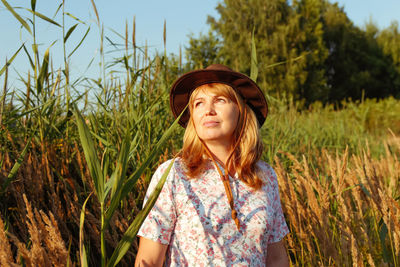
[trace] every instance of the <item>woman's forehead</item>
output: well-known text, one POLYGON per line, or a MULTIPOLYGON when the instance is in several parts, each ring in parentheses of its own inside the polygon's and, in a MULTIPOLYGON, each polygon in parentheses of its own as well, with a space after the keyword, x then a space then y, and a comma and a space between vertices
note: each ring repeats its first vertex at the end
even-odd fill
POLYGON ((197 99, 207 97, 215 97, 224 96, 220 93, 211 91, 204 90, 200 90, 202 91, 197 91, 193 96, 194 99, 197 99))
POLYGON ((229 91, 230 88, 227 88, 227 86, 222 84, 217 86, 212 86, 208 84, 206 84, 201 86, 200 86, 195 89, 192 94, 191 97, 193 99, 197 98, 202 95, 211 96, 224 96, 229 98, 233 98, 234 97, 229 91))

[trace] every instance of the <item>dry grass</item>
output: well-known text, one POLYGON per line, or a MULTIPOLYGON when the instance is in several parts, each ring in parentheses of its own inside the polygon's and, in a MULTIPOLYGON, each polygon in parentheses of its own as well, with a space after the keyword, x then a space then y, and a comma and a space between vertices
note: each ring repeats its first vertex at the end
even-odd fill
POLYGON ((281 197, 286 217, 290 227, 291 233, 287 238, 292 264, 296 266, 400 266, 400 207, 399 203, 400 195, 400 138, 392 137, 385 144, 386 154, 379 159, 371 158, 367 149, 360 155, 349 155, 347 150, 340 154, 333 155, 324 150, 314 163, 308 162, 304 156, 300 161, 289 154, 285 154, 291 160, 292 165, 289 169, 285 169, 276 157, 276 170, 281 190, 281 197))
POLYGON ((3 221, 0 216, 0 266, 12 266, 14 261, 13 260, 11 248, 10 244, 7 238, 5 229, 3 221))
MULTIPOLYGON (((284 167, 280 160, 276 157, 275 168, 278 176, 284 210, 291 232, 287 238, 289 252, 291 261, 294 266, 400 266, 400 207, 399 203, 400 189, 400 138, 392 136, 385 143, 386 153, 379 158, 371 158, 367 147, 360 155, 350 154, 347 150, 334 154, 327 151, 316 152, 312 161, 303 156, 299 159, 287 153, 283 154, 291 163, 290 167, 284 167)), ((68 152, 76 154, 69 164, 76 167, 70 168, 62 161, 57 161, 56 153, 49 145, 48 152, 49 161, 35 154, 35 150, 28 154, 15 182, 11 184, 5 196, 8 205, 7 214, 2 214, 3 218, 7 218, 6 230, 0 232, 0 266, 11 266, 23 264, 27 266, 65 266, 69 261, 71 266, 79 264, 77 251, 79 215, 85 188, 73 176, 80 175, 89 177, 83 155, 77 150, 68 152), (43 169, 48 163, 47 174, 43 169)), ((135 199, 130 198, 116 214, 110 229, 106 236, 107 243, 110 247, 115 246, 137 211, 135 199)), ((99 262, 94 258, 100 254, 98 208, 94 201, 86 211, 85 232, 90 247, 92 263, 99 262)), ((121 265, 126 266, 133 262, 137 244, 134 244, 128 256, 121 265)), ((5 153, 1 156, 6 167, 10 167, 5 153)), ((145 188, 147 183, 144 176, 138 186, 145 188)), ((160 158, 163 162, 168 156, 166 151, 160 158)), ((89 190, 93 186, 89 183, 84 186, 89 190)), ((2 221, 0 221, 0 229, 5 229, 2 221)))
MULTIPOLYGON (((6 237, 5 232, 1 231, 0 238, 1 242, 0 251, 0 260, 1 266, 17 266, 21 264, 25 266, 64 266, 71 265, 69 254, 69 252, 66 248, 65 243, 61 236, 56 220, 50 211, 48 215, 42 211, 38 211, 31 206, 24 193, 23 197, 26 207, 26 216, 27 220, 25 221, 30 237, 29 242, 24 241, 22 242, 15 236, 10 234, 11 243, 17 248, 17 253, 14 253, 16 259, 14 259, 10 243, 6 237)), ((0 218, 0 226, 4 229, 3 221, 0 218)))
MULTIPOLYGON (((3 231, 4 226, 0 224, 0 266, 9 266, 22 263, 26 266, 65 266, 69 260, 71 266, 79 264, 79 228, 81 207, 86 195, 93 190, 93 187, 83 154, 76 146, 47 144, 43 149, 47 152, 41 154, 41 149, 34 144, 31 152, 26 155, 24 162, 15 179, 8 187, 2 198, 2 202, 0 212, 2 217, 8 219, 7 231, 3 231), (75 157, 61 158, 67 153, 75 157), (82 185, 82 181, 88 182, 82 185)), ((90 250, 90 262, 95 265, 99 264, 100 254, 100 233, 99 208, 95 201, 91 201, 86 210, 85 225, 84 229, 87 246, 90 250)), ((137 212, 135 199, 130 197, 115 215, 110 224, 110 229, 106 235, 107 245, 111 248, 115 247, 137 212)), ((0 185, 4 181, 13 163, 9 157, 9 153, 0 153, 0 159, 3 163, 3 168, 0 172, 0 185)), ((133 262, 137 245, 134 244, 127 257, 120 263, 126 267, 133 262)))

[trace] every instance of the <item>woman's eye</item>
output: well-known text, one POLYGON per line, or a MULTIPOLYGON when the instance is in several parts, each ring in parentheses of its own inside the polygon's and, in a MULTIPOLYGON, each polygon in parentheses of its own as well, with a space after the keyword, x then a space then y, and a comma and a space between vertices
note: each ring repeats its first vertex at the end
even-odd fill
POLYGON ((224 98, 217 98, 217 102, 222 103, 226 103, 226 99, 224 98))
POLYGON ((194 103, 194 107, 196 107, 200 106, 203 102, 199 101, 198 101, 194 103))

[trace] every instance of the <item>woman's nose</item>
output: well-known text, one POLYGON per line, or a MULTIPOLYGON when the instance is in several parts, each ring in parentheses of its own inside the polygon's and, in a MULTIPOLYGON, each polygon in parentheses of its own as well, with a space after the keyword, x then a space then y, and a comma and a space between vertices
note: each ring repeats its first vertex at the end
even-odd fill
POLYGON ((209 115, 214 115, 216 114, 214 104, 211 102, 210 102, 206 104, 206 114, 209 115))

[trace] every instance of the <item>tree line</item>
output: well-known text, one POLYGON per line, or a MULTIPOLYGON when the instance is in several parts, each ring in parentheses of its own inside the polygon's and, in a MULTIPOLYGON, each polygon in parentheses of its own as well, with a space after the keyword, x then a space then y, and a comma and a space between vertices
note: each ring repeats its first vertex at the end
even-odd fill
POLYGON ((325 0, 223 0, 216 7, 220 18, 208 17, 209 33, 190 37, 186 50, 187 68, 192 69, 202 68, 213 63, 224 63, 243 73, 250 74, 252 37, 257 51, 258 82, 266 94, 281 98, 291 98, 304 101, 308 104, 316 101, 338 103, 343 99, 380 98, 391 96, 400 98, 400 36, 398 22, 394 21, 389 27, 381 30, 371 20, 361 28, 353 24, 341 6, 325 0))

